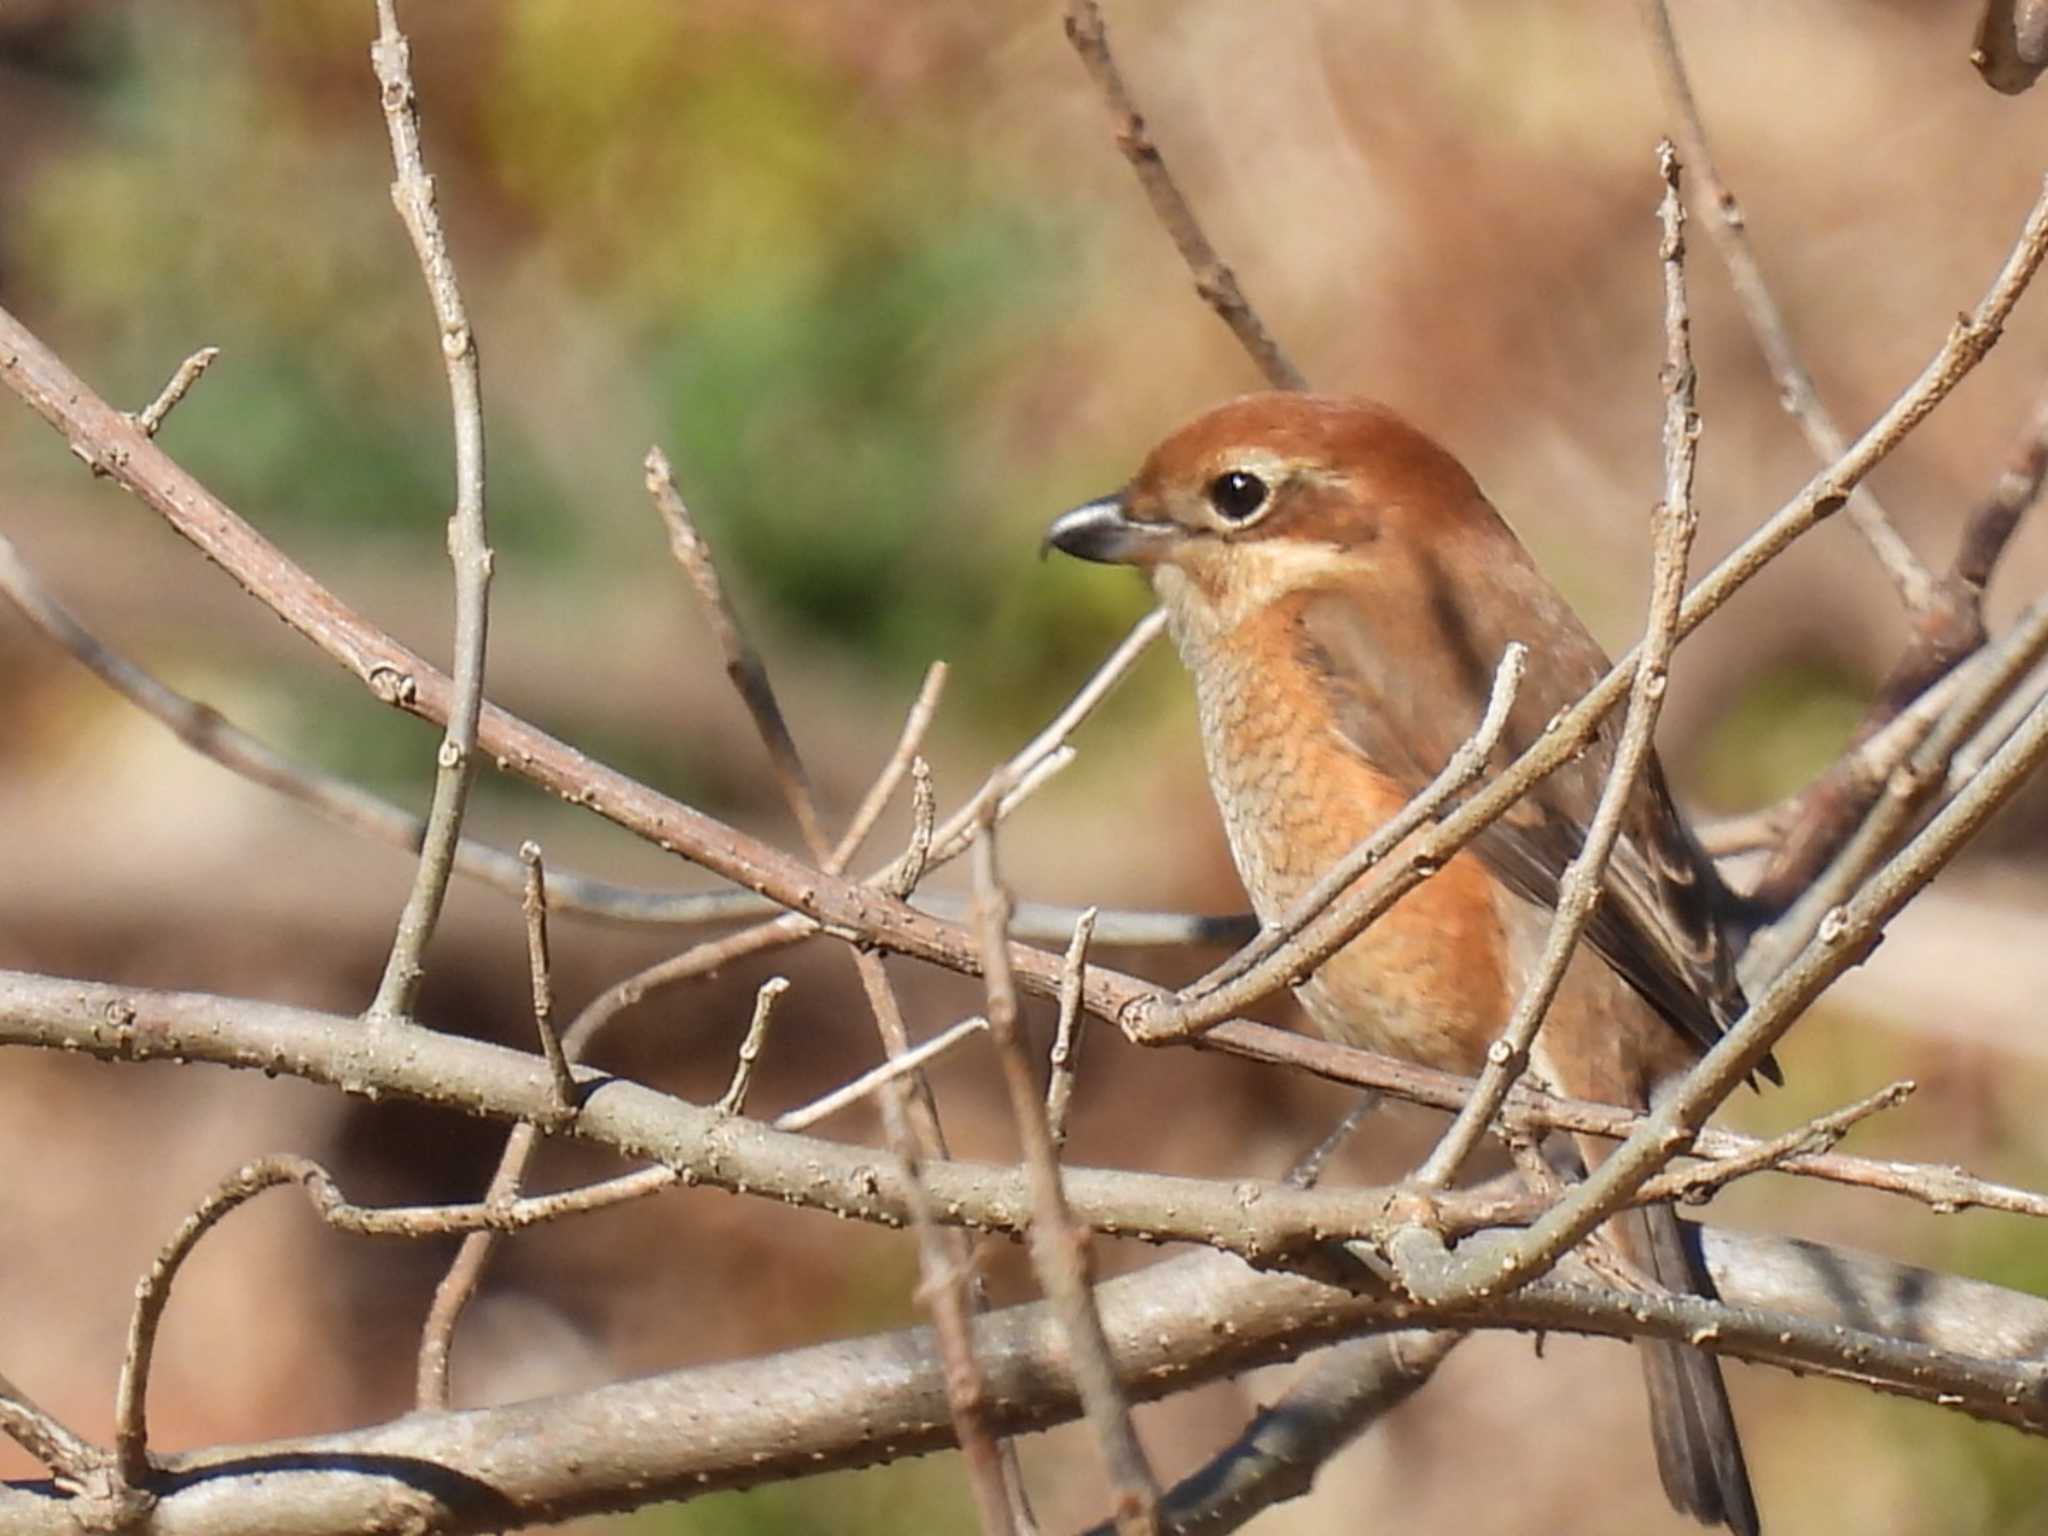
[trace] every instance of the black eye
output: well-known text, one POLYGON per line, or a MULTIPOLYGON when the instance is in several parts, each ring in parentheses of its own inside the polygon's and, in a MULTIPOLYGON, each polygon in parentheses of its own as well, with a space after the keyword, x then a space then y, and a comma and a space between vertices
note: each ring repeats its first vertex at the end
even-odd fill
POLYGON ((1245 471, 1238 470, 1224 473, 1210 483, 1207 495, 1212 505, 1221 516, 1233 521, 1241 521, 1253 515, 1266 503, 1269 493, 1266 483, 1257 476, 1245 471))

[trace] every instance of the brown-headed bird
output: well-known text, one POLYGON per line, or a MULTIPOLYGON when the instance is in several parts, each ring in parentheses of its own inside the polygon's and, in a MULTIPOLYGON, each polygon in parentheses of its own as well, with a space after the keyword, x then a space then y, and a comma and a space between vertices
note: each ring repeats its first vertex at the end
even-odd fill
MULTIPOLYGON (((1530 651, 1494 767, 1516 756, 1608 670, 1609 660, 1459 462, 1392 411, 1363 399, 1263 393, 1230 402, 1196 418, 1160 443, 1122 492, 1073 510, 1051 525, 1049 543, 1080 558, 1138 566, 1151 580, 1196 689, 1207 769, 1235 862, 1261 920, 1270 923, 1429 782, 1478 727, 1500 657, 1512 641, 1530 651)), ((1611 717, 1600 738, 1327 961, 1296 991, 1312 1020, 1329 1037, 1459 1074, 1476 1075, 1539 959, 1564 871, 1581 848, 1612 760, 1618 729, 1611 717)), ((1535 1044, 1531 1073, 1559 1094, 1641 1108, 1686 1071, 1745 1007, 1733 966, 1747 914, 1685 827, 1653 757, 1635 787, 1593 916, 1535 1044)), ((1659 1472, 1674 1506, 1704 1522, 1754 1536, 1759 1520, 1718 1363, 1693 1347, 1650 1340, 1641 1344, 1659 1472)), ((1668 1205, 1620 1216, 1605 1230, 1634 1267, 1673 1293, 1712 1294, 1701 1257, 1668 1205)))

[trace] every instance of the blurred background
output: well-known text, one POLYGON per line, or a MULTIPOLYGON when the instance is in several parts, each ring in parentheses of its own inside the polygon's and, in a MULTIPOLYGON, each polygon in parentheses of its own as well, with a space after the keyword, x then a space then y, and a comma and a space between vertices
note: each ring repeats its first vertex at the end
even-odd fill
MULTIPOLYGON (((1115 484, 1186 413, 1259 383, 1154 224, 1048 0, 445 1, 407 7, 432 167, 484 356, 496 570, 490 693, 512 710, 721 817, 795 844, 641 488, 641 456, 662 443, 769 660, 830 809, 843 817, 883 759, 927 663, 954 669, 931 747, 946 807, 1038 726, 1146 604, 1129 573, 1034 558, 1047 519, 1115 484)), ((1156 136, 1250 296, 1315 383, 1392 401, 1457 450, 1610 646, 1636 632, 1660 477, 1654 143, 1666 121, 1634 4, 1437 0, 1429 6, 1114 0, 1111 37, 1156 136)), ((164 430, 167 449, 351 603, 445 661, 449 452, 445 387, 419 277, 391 207, 366 0, 0 0, 0 297, 109 399, 138 409, 195 347, 223 357, 164 430)), ((1996 97, 1967 63, 1974 7, 1873 0, 1676 7, 1716 152, 1822 393, 1852 432, 1885 406, 1990 281, 2048 164, 2048 96, 1996 97)), ((0 614, 0 965, 360 1009, 373 990, 412 863, 230 777, 127 708, 8 611, 0 614)), ((16 1052, 0 1069, 0 1368, 85 1434, 105 1437, 131 1287, 182 1213, 246 1156, 290 1149, 325 1159, 359 1200, 474 1199, 502 1134, 448 1116, 199 1069, 107 1067, 16 1052)), ((904 1241, 700 1191, 523 1237, 504 1248, 456 1346, 457 1400, 487 1402, 909 1321, 915 1263, 904 1241)), ((1789 1084, 1727 1117, 1769 1131, 1908 1075, 1921 1091, 1850 1146, 2048 1185, 2044 811, 2039 793, 2009 811, 1780 1052, 1789 1084)), ((435 734, 379 708, 13 403, 0 400, 0 529, 101 636, 292 755, 424 808, 435 734)), ((1657 1490, 1632 1354, 1607 1344, 1484 1339, 1260 1532, 1337 1532, 1368 1507, 1413 1530, 1683 1531, 1657 1490)), ((419 1319, 450 1249, 339 1239, 275 1195, 209 1237, 171 1306, 152 1409, 164 1447, 340 1428, 406 1408, 419 1319)), ((1846 524, 1822 528, 1682 650, 1661 743, 1685 799, 1704 816, 1765 804, 1828 761, 1906 635, 1888 585, 1846 524)), ((1765 1515, 1778 1530, 1985 1534, 2038 1529, 2048 1454, 2010 1431, 1740 1365, 1730 1375, 1765 1515)), ((1204 788, 1185 679, 1161 649, 1080 735, 1080 761, 1011 824, 1006 868, 1031 898, 1231 912, 1242 904, 1204 788)), ((1189 1051, 1153 1060, 1098 1034, 1080 1079, 1073 1158, 1204 1174, 1277 1174, 1341 1112, 1338 1094, 1189 1051)), ((721 1091, 758 982, 793 977, 750 1107, 773 1114, 868 1066, 878 1052, 843 958, 814 945, 643 1003, 600 1059, 701 1099, 721 1091)), ((1701 569, 1779 505, 1812 471, 1697 224, 1691 268, 1703 414, 1701 569)), ((1960 518, 1990 488, 2048 378, 2048 295, 2032 295, 1992 357, 1875 480, 1925 561, 1945 566, 1960 518)), ((1840 1242, 2041 1291, 2048 1245, 2023 1224, 1778 1181, 1724 1195, 1713 1218, 1840 1242)), ((969 1528, 958 1464, 945 1458, 643 1512, 614 1526, 682 1535, 969 1528)), ((430 958, 424 1015, 440 1028, 527 1042, 525 959, 515 903, 460 883, 430 958)), ((589 817, 487 777, 471 825, 506 846, 538 837, 555 867, 686 887, 702 879, 589 817)), ((1165 1476, 1193 1468, 1286 1383, 1280 1369, 1141 1411, 1140 1429, 1165 1476)), ((554 939, 563 1012, 691 937, 562 919, 554 939)), ((957 1152, 1012 1155, 992 1061, 968 1050, 938 1075, 957 1152)), ((1048 1529, 1105 1507, 1085 1430, 1023 1446, 1048 1529)), ((1436 1129, 1428 1115, 1389 1107, 1357 1139, 1345 1178, 1396 1173, 1436 1129)), ((1992 595, 2000 618, 2048 586, 2048 523, 2018 536, 1992 595)), ((974 1006, 962 984, 895 964, 920 1035, 974 1006)), ((1214 957, 1123 953, 1104 959, 1170 981, 1214 957)), ((585 1153, 553 1152, 542 1186, 610 1171, 585 1153)), ((989 1255, 1000 1296, 1030 1293, 1018 1259, 989 1255)))

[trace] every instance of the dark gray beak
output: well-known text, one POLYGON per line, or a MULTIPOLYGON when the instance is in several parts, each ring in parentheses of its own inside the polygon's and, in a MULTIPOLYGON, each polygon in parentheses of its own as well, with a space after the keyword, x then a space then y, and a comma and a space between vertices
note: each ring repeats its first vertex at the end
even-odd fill
POLYGON ((1134 522, 1127 515, 1120 495, 1112 495, 1080 506, 1059 517, 1047 531, 1045 545, 1081 559, 1104 563, 1144 564, 1151 560, 1164 543, 1168 530, 1156 524, 1134 522))

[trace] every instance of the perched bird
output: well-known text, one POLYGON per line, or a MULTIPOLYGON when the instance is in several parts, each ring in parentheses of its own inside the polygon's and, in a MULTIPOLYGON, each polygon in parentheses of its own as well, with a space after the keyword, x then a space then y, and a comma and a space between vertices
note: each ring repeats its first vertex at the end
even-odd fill
MULTIPOLYGON (((1518 754, 1608 669, 1609 660, 1466 471, 1449 453, 1387 408, 1362 400, 1286 393, 1246 396, 1196 417, 1158 445, 1123 491, 1068 512, 1049 528, 1048 543, 1081 559, 1135 565, 1149 577, 1195 685, 1208 773, 1237 867, 1261 920, 1269 924, 1424 786, 1477 728, 1502 651, 1520 640, 1530 656, 1494 766, 1518 754)), ((1330 1037, 1449 1071, 1476 1075, 1539 958, 1564 870, 1583 845, 1619 734, 1612 718, 1601 737, 1325 963, 1296 990, 1314 1024, 1330 1037)), ((1745 1005, 1733 968, 1746 914, 1686 828, 1653 758, 1637 783, 1594 915, 1533 1050, 1532 1076, 1562 1094, 1643 1108, 1693 1064, 1745 1005)), ((1754 1536, 1759 1520, 1718 1363, 1690 1346, 1649 1340, 1641 1344, 1659 1472, 1674 1506, 1706 1523, 1754 1536)), ((1631 1265, 1673 1293, 1713 1294, 1698 1250, 1667 1205, 1619 1216, 1606 1230, 1631 1265)))

